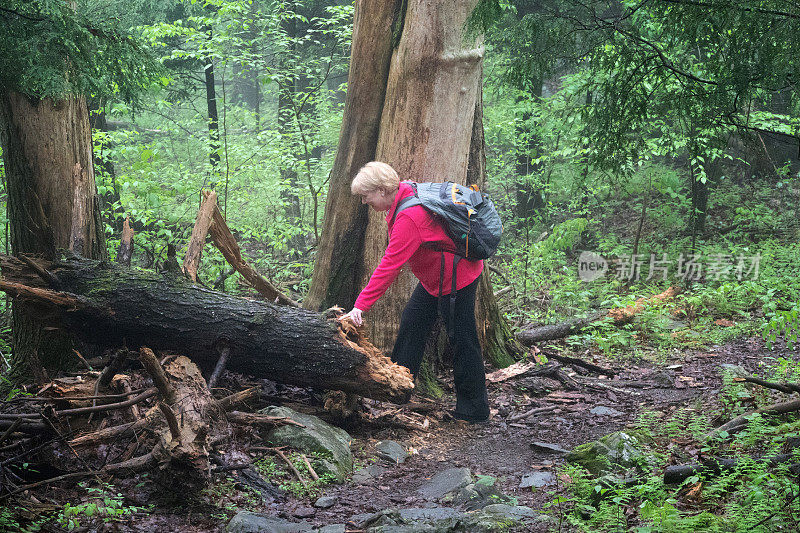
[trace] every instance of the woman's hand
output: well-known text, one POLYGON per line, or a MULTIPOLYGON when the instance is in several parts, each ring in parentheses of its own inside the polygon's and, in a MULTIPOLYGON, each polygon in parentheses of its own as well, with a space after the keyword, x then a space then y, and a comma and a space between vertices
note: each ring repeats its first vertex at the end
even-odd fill
POLYGON ((341 316, 338 320, 340 321, 346 319, 344 318, 348 318, 357 326, 361 326, 363 323, 362 314, 362 310, 354 307, 350 312, 346 314, 341 316))

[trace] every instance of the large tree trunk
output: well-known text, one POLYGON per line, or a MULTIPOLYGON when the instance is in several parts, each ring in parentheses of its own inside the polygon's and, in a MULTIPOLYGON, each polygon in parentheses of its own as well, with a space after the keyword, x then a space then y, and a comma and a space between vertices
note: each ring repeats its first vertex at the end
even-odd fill
POLYGON ((185 354, 201 366, 213 368, 222 352, 228 353, 227 369, 277 381, 319 388, 336 389, 384 400, 402 400, 411 390, 414 384, 408 370, 395 364, 372 347, 360 348, 351 340, 341 335, 335 321, 326 321, 317 312, 227 295, 194 285, 182 277, 123 267, 109 263, 74 258, 54 263, 38 263, 57 278, 57 282, 46 283, 34 270, 18 259, 1 256, 3 273, 0 289, 20 300, 26 300, 37 306, 40 316, 47 316, 51 326, 66 327, 92 343, 107 346, 148 347, 185 354), (48 288, 57 285, 58 292, 48 288))
MULTIPOLYGON (((465 23, 477 0, 439 2, 433 3, 416 0, 408 2, 399 44, 392 57, 375 159, 391 164, 402 178, 423 182, 449 180, 465 184, 470 151, 475 108, 481 84, 481 69, 483 50, 479 38, 465 36, 465 23)), ((412 275, 405 271, 371 310, 368 324, 372 341, 383 350, 390 350, 395 340, 400 316, 415 283, 412 275)), ((364 286, 383 255, 388 242, 386 224, 383 214, 371 212, 366 234, 360 285, 364 286)))
MULTIPOLYGON (((405 180, 466 182, 469 163, 473 150, 473 130, 482 115, 476 112, 480 101, 483 51, 480 37, 465 35, 466 22, 477 2, 468 0, 431 3, 411 0, 392 26, 393 2, 357 2, 348 92, 342 133, 326 209, 326 222, 310 292, 305 305, 312 308, 336 304, 350 306, 380 260, 388 243, 384 216, 358 208, 358 199, 350 195, 350 180, 361 165, 373 159, 390 163, 405 180), (393 33, 400 36, 388 70, 385 63, 393 33), (380 103, 374 98, 385 87, 385 99, 380 103), (369 10, 377 11, 375 16, 363 16, 369 10)), ((369 313, 368 322, 370 338, 382 351, 390 350, 395 340, 400 315, 414 283, 411 274, 403 274, 369 313)), ((489 311, 493 318, 502 319, 499 313, 489 311)), ((499 337, 489 334, 493 344, 499 337)), ((508 362, 499 356, 495 361, 508 362)))
MULTIPOLYGON (((37 100, 15 92, 6 92, 0 98, 0 131, 8 190, 8 209, 11 228, 12 253, 34 253, 53 258, 57 247, 70 249, 85 256, 101 259, 107 256, 97 200, 88 112, 85 97, 69 97, 57 102, 49 99, 37 100)), ((43 329, 41 324, 30 316, 24 305, 14 307, 13 330, 13 348, 14 376, 21 377, 32 373, 37 377, 44 377, 44 370, 61 368, 72 356, 70 338, 62 333, 43 329)))
MULTIPOLYGON (((509 324, 503 316, 499 308, 490 279, 488 269, 485 269, 481 277, 477 293, 476 312, 476 322, 484 358, 497 368, 507 367, 521 357, 526 349, 517 340, 509 324)), ((475 108, 469 163, 467 174, 467 183, 476 184, 482 188, 486 185, 486 170, 485 143, 483 124, 483 111, 482 92, 480 90, 475 108)))
POLYGON ((336 305, 351 307, 360 289, 364 240, 368 211, 350 191, 350 183, 359 168, 374 159, 383 107, 392 49, 392 25, 402 0, 359 0, 356 4, 345 108, 336 157, 333 165, 324 218, 324 228, 318 248, 310 290, 303 303, 308 310, 326 308, 336 305))

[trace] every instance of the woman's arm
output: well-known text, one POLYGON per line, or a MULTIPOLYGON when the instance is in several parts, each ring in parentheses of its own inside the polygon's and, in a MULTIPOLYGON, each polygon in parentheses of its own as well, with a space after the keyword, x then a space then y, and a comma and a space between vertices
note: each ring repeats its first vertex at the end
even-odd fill
POLYGON ((402 267, 418 249, 422 242, 418 229, 411 218, 401 213, 395 221, 387 248, 379 265, 373 273, 366 287, 362 290, 353 307, 363 312, 368 311, 394 281, 398 275, 402 267))

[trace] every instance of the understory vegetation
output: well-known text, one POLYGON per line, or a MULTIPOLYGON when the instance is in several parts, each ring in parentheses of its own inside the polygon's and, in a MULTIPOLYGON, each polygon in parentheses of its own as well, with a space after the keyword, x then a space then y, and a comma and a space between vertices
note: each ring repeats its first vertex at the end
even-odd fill
MULTIPOLYGON (((552 23, 547 43, 513 35, 542 35, 547 15, 524 2, 481 2, 497 6, 494 25, 487 25, 483 111, 489 192, 502 215, 506 227, 500 252, 488 261, 501 310, 517 330, 624 308, 674 287, 678 296, 645 305, 632 320, 620 326, 607 317, 548 347, 567 355, 619 365, 642 360, 659 367, 682 364, 687 357, 709 356, 732 339, 754 338, 766 346, 757 378, 776 383, 799 383, 800 283, 800 179, 796 140, 787 149, 784 138, 799 135, 796 87, 772 91, 760 86, 742 107, 753 114, 750 125, 707 111, 722 100, 677 109, 669 103, 683 99, 680 79, 651 79, 632 44, 597 36, 565 41, 572 31, 552 23), (638 85, 606 92, 618 75, 638 85), (628 116, 628 129, 605 114, 616 112, 628 116), (544 49, 553 53, 546 63, 534 65, 544 49), (628 100, 608 100, 627 91, 638 95, 628 100), (561 58, 553 46, 572 46, 561 58)), ((162 269, 171 246, 184 255, 204 189, 212 189, 247 262, 298 302, 309 290, 342 119, 354 6, 348 2, 174 1, 134 1, 119 22, 153 53, 160 70, 138 99, 90 94, 96 181, 109 257, 115 260, 125 219, 135 229, 133 265, 162 269), (209 118, 208 67, 213 63, 214 118, 209 118)), ((634 431, 646 442, 652 461, 599 479, 576 465, 562 468, 548 508, 557 531, 792 531, 800 527, 800 419, 795 415, 751 414, 744 430, 713 432, 722 422, 787 399, 782 393, 742 382, 735 369, 719 369, 726 376, 717 400, 656 413, 644 405, 634 431), (672 486, 664 483, 665 466, 735 456, 736 466, 718 473, 706 469, 672 486), (794 458, 775 465, 761 459, 791 453, 794 458)), ((49 521, 67 530, 147 513, 148 507, 126 504, 113 486, 86 485, 84 498, 29 523, 25 531, 37 531, 49 521)), ((669 63, 700 78, 718 73, 707 65, 720 42, 685 35, 655 18, 641 34, 677 55, 708 46, 691 64, 669 63)), ((253 295, 214 247, 204 247, 199 283, 232 294, 253 295)), ((282 460, 269 454, 255 462, 264 477, 300 499, 318 498, 329 477, 300 486, 282 460)), ((0 375, 11 368, 10 301, 5 299, 0 344, 0 375)), ((223 514, 248 503, 228 500, 233 484, 225 480, 204 494, 223 514)), ((1 159, 0 251, 11 254, 5 173, 1 159)), ((14 510, 0 509, 0 530, 20 528, 14 510)), ((298 454, 288 454, 297 469, 307 468, 298 454)), ((99 10, 122 9, 109 2, 94 6, 99 10)), ((632 2, 618 2, 619 9, 631 11, 632 2)), ((576 22, 577 13, 558 23, 576 22)), ((13 396, 23 391, 9 383, 13 396)))

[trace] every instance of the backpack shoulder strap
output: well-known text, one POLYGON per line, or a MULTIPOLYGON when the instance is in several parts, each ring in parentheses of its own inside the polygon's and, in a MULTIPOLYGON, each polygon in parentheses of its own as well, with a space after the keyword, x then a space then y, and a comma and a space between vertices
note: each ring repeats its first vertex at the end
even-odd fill
POLYGON ((417 185, 415 182, 409 182, 414 191, 414 195, 404 198, 399 201, 395 210, 393 214, 391 221, 393 225, 398 214, 402 211, 408 208, 418 205, 422 205, 422 201, 419 199, 417 185))

